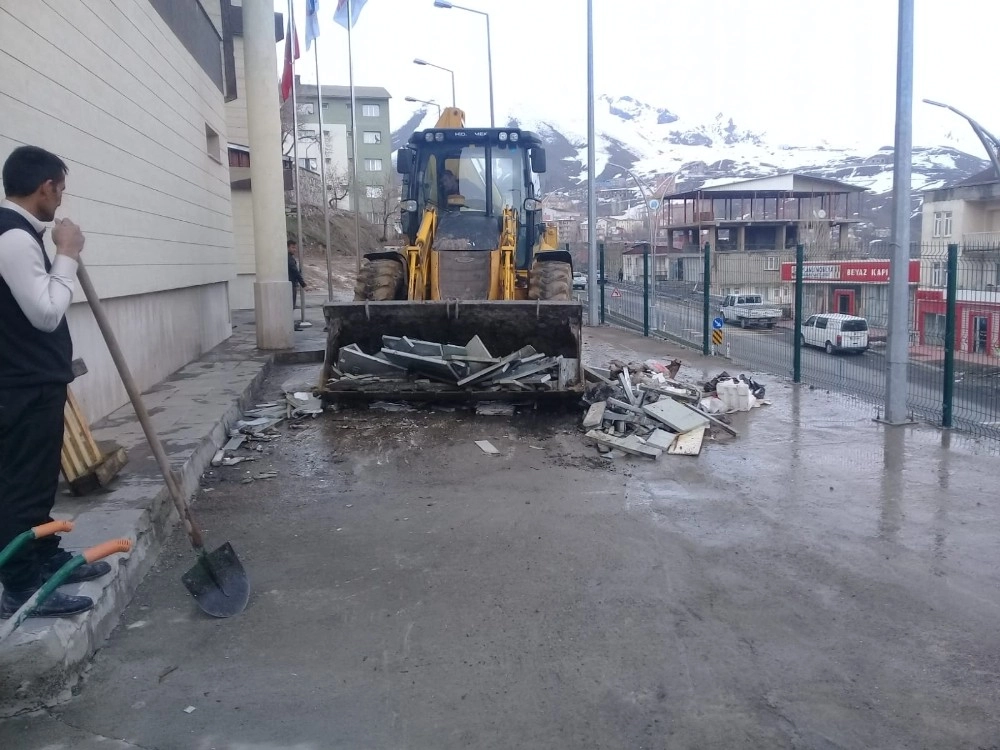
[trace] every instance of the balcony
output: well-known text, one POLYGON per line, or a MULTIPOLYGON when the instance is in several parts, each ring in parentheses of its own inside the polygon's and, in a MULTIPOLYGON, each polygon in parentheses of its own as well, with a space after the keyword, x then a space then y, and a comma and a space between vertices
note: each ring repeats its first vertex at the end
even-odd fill
POLYGON ((964 252, 975 252, 996 251, 1000 250, 1000 232, 979 232, 975 233, 966 233, 962 235, 963 244, 962 248, 964 252))

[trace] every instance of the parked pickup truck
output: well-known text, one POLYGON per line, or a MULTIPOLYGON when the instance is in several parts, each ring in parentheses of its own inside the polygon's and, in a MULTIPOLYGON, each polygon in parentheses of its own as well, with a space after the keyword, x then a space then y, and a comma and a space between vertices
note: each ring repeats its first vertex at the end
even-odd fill
POLYGON ((742 328, 759 327, 773 328, 782 315, 781 309, 777 307, 766 305, 760 295, 749 294, 747 295, 728 295, 723 302, 721 309, 722 317, 726 323, 738 323, 742 328))

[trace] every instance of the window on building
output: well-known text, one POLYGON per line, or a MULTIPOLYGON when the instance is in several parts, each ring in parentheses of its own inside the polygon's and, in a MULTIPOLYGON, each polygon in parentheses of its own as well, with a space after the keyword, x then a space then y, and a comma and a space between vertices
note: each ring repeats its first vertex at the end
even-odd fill
POLYGON ((297 109, 299 115, 314 115, 314 103, 307 102, 305 103, 299 103, 297 109))
POLYGON ((364 104, 362 107, 362 116, 367 117, 380 117, 380 105, 376 104, 364 104))
POLYGON ((781 287, 770 287, 769 298, 772 300, 779 301, 781 298, 781 287))
POLYGON ((941 211, 934 213, 934 218, 933 237, 950 237, 952 234, 952 211, 941 211))
POLYGON ((366 144, 380 144, 382 141, 382 135, 380 131, 365 131, 363 134, 363 142, 366 144))
POLYGON ((947 265, 943 262, 934 262, 932 265, 931 282, 931 286, 936 287, 943 287, 946 285, 947 275, 947 265))
POLYGON ((767 256, 766 261, 765 270, 770 271, 776 271, 780 270, 779 261, 778 256, 767 256))
POLYGON ((221 163, 221 144, 219 134, 210 126, 206 123, 205 127, 206 143, 206 152, 210 158, 217 162, 221 163))
POLYGON ((299 158, 299 164, 300 168, 308 170, 315 172, 318 171, 318 159, 314 158, 299 158))
POLYGON ((249 153, 241 150, 231 148, 228 150, 229 162, 230 167, 242 167, 246 168, 250 167, 250 157, 249 153))
POLYGON ((374 158, 369 158, 364 160, 364 165, 365 171, 372 172, 380 172, 383 168, 382 163, 382 159, 374 158))
POLYGON ((376 186, 370 185, 366 187, 366 197, 370 199, 377 199, 382 197, 383 193, 383 188, 380 186, 376 186))

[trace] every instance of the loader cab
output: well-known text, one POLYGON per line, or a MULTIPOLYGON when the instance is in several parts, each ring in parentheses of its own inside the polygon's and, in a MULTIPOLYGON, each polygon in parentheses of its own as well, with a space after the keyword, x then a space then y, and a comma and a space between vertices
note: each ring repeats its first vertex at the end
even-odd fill
POLYGON ((540 184, 537 175, 545 170, 545 154, 539 138, 530 132, 507 128, 465 129, 434 129, 415 133, 397 155, 397 171, 401 174, 403 187, 401 225, 411 244, 416 243, 416 235, 426 208, 432 206, 438 211, 438 234, 445 237, 452 233, 472 240, 473 249, 495 250, 504 208, 512 208, 518 215, 517 267, 525 268, 530 264, 532 247, 538 238, 541 228, 540 184))

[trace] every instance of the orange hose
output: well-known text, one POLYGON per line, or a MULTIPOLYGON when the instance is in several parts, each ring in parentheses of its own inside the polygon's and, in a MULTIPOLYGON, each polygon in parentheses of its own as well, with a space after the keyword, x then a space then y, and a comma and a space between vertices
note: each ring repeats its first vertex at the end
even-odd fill
POLYGON ((75 526, 72 521, 58 520, 35 526, 32 530, 36 539, 38 539, 58 533, 63 532, 71 532, 75 526))
POLYGON ((115 553, 129 552, 132 547, 132 541, 127 539, 116 539, 103 542, 86 550, 82 553, 87 563, 89 564, 115 553))

